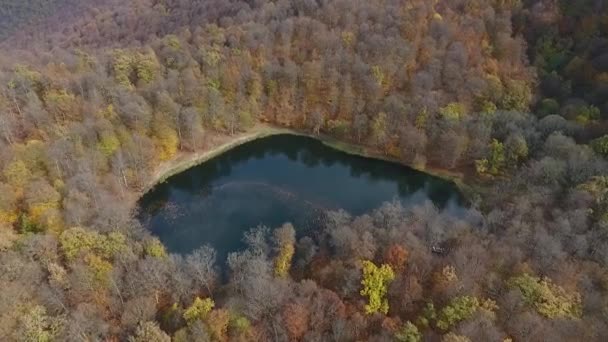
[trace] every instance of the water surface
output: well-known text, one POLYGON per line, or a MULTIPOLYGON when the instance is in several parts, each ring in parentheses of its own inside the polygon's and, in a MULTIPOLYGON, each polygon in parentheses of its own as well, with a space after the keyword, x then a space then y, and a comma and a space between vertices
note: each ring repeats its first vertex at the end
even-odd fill
POLYGON ((243 248, 242 237, 244 232, 253 227, 263 225, 274 228, 291 221, 300 235, 313 233, 317 229, 325 211, 343 209, 354 215, 366 213, 380 206, 383 202, 398 199, 406 205, 414 205, 429 200, 433 201, 438 207, 456 211, 461 209, 462 197, 452 183, 394 163, 347 154, 331 148, 312 138, 289 135, 279 135, 253 141, 235 148, 209 161, 170 178, 145 195, 140 202, 140 217, 145 226, 161 239, 170 252, 187 253, 205 244, 211 244, 218 252, 218 256, 222 261, 228 253, 243 248))

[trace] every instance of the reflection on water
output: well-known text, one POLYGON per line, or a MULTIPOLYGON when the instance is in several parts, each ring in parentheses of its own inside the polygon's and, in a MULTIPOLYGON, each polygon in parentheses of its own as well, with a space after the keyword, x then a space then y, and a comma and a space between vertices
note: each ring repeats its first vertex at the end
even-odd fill
POLYGON ((345 154, 324 145, 314 139, 288 135, 281 135, 262 139, 245 144, 201 165, 173 177, 144 196, 140 202, 140 217, 143 223, 162 240, 171 252, 187 253, 205 244, 210 244, 218 250, 218 257, 223 258, 230 252, 243 248, 241 240, 244 231, 261 224, 274 228, 286 222, 292 222, 300 234, 314 233, 326 210, 344 209, 356 216, 378 207, 382 202, 398 199, 408 206, 430 200, 440 207, 455 211, 462 209, 460 195, 452 184, 426 174, 392 163, 345 154))

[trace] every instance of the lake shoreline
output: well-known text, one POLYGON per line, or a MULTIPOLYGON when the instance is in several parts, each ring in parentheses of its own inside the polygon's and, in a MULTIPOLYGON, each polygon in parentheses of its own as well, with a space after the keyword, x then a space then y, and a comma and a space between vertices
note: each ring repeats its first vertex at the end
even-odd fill
POLYGON ((223 137, 217 146, 196 152, 183 152, 156 167, 151 179, 143 189, 137 193, 137 200, 171 177, 208 161, 241 145, 263 138, 283 134, 308 137, 319 141, 329 147, 347 154, 391 162, 404 166, 453 183, 468 201, 475 192, 472 186, 466 184, 464 174, 444 169, 429 167, 422 168, 413 166, 364 146, 347 142, 322 134, 317 135, 289 128, 260 124, 245 132, 232 136, 223 137))

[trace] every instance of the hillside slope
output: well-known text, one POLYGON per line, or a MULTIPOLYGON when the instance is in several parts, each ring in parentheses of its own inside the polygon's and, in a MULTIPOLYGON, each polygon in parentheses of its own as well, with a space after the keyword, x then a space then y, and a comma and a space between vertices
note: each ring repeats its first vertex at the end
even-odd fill
POLYGON ((50 20, 10 35, 0 52, 0 340, 67 341, 227 341, 390 341, 543 341, 608 341, 608 137, 584 145, 592 136, 588 120, 568 120, 552 111, 540 117, 529 112, 537 97, 535 72, 528 63, 526 44, 513 20, 524 8, 519 1, 471 0, 208 0, 110 0, 77 13, 67 9, 50 20), (132 204, 161 164, 191 153, 205 152, 250 130, 259 122, 331 137, 371 149, 406 164, 461 172, 485 190, 472 198, 470 210, 457 218, 426 203, 409 208, 394 202, 359 218, 342 211, 328 213, 317 234, 297 240, 290 224, 272 230, 261 226, 243 235, 249 249, 230 255, 223 271, 212 247, 204 246, 190 255, 172 255, 135 219, 132 204))

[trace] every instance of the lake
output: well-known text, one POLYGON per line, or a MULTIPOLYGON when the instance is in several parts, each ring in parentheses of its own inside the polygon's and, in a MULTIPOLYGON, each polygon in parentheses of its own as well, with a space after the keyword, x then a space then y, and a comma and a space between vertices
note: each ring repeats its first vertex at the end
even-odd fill
POLYGON ((228 253, 242 249, 244 245, 242 241, 243 233, 254 226, 265 225, 273 229, 287 222, 293 223, 299 235, 313 234, 320 227, 325 211, 343 209, 354 215, 361 215, 379 207, 384 202, 397 199, 406 205, 415 205, 431 199, 437 207, 456 212, 462 211, 463 198, 453 183, 395 163, 352 155, 334 149, 313 138, 291 135, 276 135, 249 142, 175 176, 160 184, 143 196, 139 203, 141 223, 162 241, 170 252, 185 254, 207 243, 217 250, 219 260, 224 260, 228 253))

